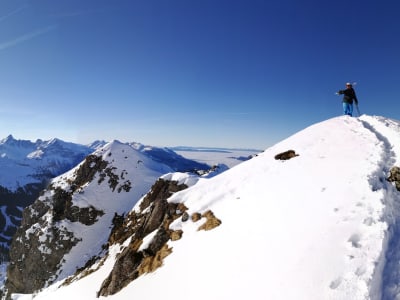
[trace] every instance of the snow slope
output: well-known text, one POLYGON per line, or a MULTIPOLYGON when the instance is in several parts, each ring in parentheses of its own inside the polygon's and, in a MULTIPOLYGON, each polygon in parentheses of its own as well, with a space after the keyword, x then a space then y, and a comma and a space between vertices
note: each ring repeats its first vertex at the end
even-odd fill
MULTIPOLYGON (((139 198, 147 192, 149 188, 159 176, 167 172, 190 170, 209 170, 210 166, 183 157, 166 148, 159 148, 147 146, 139 149, 130 144, 114 141, 109 143, 101 142, 95 142, 90 146, 97 148, 93 155, 106 155, 105 160, 121 171, 117 176, 123 177, 132 184, 130 193, 111 192, 106 183, 102 185, 94 184, 94 189, 84 187, 74 196, 74 204, 78 207, 84 207, 94 199, 102 199, 101 203, 96 202, 91 204, 108 212, 107 204, 113 205, 110 213, 90 231, 83 224, 77 223, 72 224, 71 232, 76 232, 79 239, 82 231, 86 238, 77 247, 85 249, 90 245, 93 251, 85 251, 81 257, 72 253, 68 256, 76 258, 75 265, 67 260, 66 267, 60 272, 60 276, 66 276, 74 272, 81 261, 87 261, 91 254, 98 250, 108 237, 102 225, 109 229, 111 219, 116 211, 121 214, 129 211, 139 198), (106 197, 113 198, 112 202, 105 202, 106 197), (99 239, 99 235, 105 238, 99 239)), ((83 158, 94 150, 88 146, 79 145, 65 142, 58 139, 47 141, 38 140, 34 142, 14 139, 11 135, 4 139, 0 140, 0 186, 6 186, 10 191, 6 189, 7 195, 0 195, 0 227, 2 231, 0 235, 0 249, 3 249, 6 257, 11 238, 20 224, 23 208, 34 201, 39 195, 39 188, 29 190, 29 199, 25 199, 21 189, 16 190, 23 184, 31 184, 62 173, 81 162, 83 158), (14 195, 12 190, 19 194, 14 195)), ((74 169, 53 181, 53 185, 68 186, 63 180, 72 180, 74 169)), ((5 275, 4 266, 0 266, 0 289, 2 288, 5 275)), ((41 198, 51 197, 53 192, 48 191, 41 198)), ((0 252, 0 264, 3 260, 3 253, 0 252)), ((42 228, 42 232, 47 232, 48 228, 42 228)), ((45 253, 51 251, 44 246, 45 253)), ((134 143, 138 147, 142 144, 134 143)), ((36 228, 40 225, 36 225, 31 228, 36 228)), ((48 219, 52 221, 49 214, 48 219)))
MULTIPOLYGON (((145 275, 132 282, 123 290, 107 299, 190 299, 194 300, 213 299, 308 299, 395 299, 400 296, 399 285, 400 278, 398 267, 400 249, 397 245, 400 230, 398 228, 400 194, 385 178, 392 165, 399 165, 400 153, 400 121, 363 115, 359 119, 344 116, 331 119, 309 127, 268 149, 251 160, 244 162, 213 178, 200 180, 190 188, 174 194, 168 201, 183 202, 189 209, 189 213, 210 210, 223 222, 220 226, 210 231, 197 231, 199 224, 178 219, 171 224, 171 229, 183 229, 182 239, 168 243, 173 249, 173 253, 165 258, 164 265, 153 273, 145 275), (286 161, 275 160, 274 155, 290 149, 294 150, 300 155, 286 161)), ((111 254, 99 270, 67 286, 60 287, 60 281, 34 296, 34 300, 55 299, 95 299, 102 282, 108 275, 123 245, 115 245, 110 249, 111 254)), ((14 295, 14 299, 32 299, 33 295, 14 295)), ((173 173, 165 178, 173 178, 173 173)))
MULTIPOLYGON (((121 179, 115 188, 110 187, 108 178, 100 183, 98 178, 86 184, 72 195, 72 205, 81 208, 92 206, 105 213, 94 224, 88 226, 80 222, 73 222, 67 219, 57 222, 49 221, 50 225, 54 222, 56 227, 73 233, 75 238, 81 240, 68 254, 64 256, 62 265, 58 274, 58 278, 64 278, 74 273, 78 267, 82 267, 91 257, 102 252, 102 246, 106 243, 115 212, 120 215, 125 213, 146 193, 157 178, 161 175, 172 170, 169 166, 155 162, 144 154, 123 143, 113 141, 95 151, 93 155, 98 156, 108 163, 115 174, 120 174, 121 179), (126 183, 130 186, 129 191, 116 191, 126 183)), ((71 179, 76 177, 76 171, 84 161, 76 167, 52 180, 51 185, 57 188, 61 188, 67 191, 71 188, 71 179)), ((53 190, 47 190, 39 197, 40 201, 47 202, 54 192, 53 190)), ((51 238, 53 227, 41 228, 43 239, 47 236, 51 238)), ((34 234, 37 226, 35 223, 25 235, 34 234)), ((53 218, 52 213, 48 212, 42 218, 53 218)))

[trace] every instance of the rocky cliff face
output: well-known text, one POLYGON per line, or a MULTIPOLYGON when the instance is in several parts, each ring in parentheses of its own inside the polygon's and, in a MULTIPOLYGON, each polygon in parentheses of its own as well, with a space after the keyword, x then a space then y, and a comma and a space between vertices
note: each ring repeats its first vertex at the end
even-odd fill
POLYGON ((82 161, 93 149, 85 146, 66 142, 56 139, 48 141, 37 140, 36 142, 15 139, 10 135, 6 139, 0 140, 0 245, 0 260, 8 260, 8 252, 11 239, 15 232, 21 221, 23 209, 34 202, 51 179, 59 175, 72 168, 82 161))
MULTIPOLYGON (((113 220, 113 226, 105 248, 109 250, 110 246, 119 245, 121 250, 117 256, 112 270, 99 287, 96 297, 113 295, 120 291, 134 280, 147 273, 151 273, 163 265, 164 258, 173 253, 173 248, 168 245, 168 241, 176 241, 182 238, 183 231, 170 228, 171 223, 179 218, 184 222, 189 221, 197 222, 204 218, 197 230, 211 230, 223 223, 209 210, 202 214, 194 212, 191 216, 187 213, 188 209, 183 203, 174 203, 167 200, 171 195, 187 188, 186 184, 160 178, 152 187, 150 191, 127 216, 115 214, 113 220)), ((65 285, 80 279, 97 270, 108 257, 108 252, 102 257, 97 257, 91 261, 83 268, 79 270, 65 281, 65 285)))
MULTIPOLYGON (((87 146, 65 142, 58 139, 54 139, 47 141, 38 140, 34 142, 23 140, 17 140, 11 135, 4 139, 0 140, 0 262, 8 260, 9 247, 13 236, 21 222, 23 209, 31 204, 38 198, 39 194, 48 184, 51 179, 69 170, 77 165, 88 155, 96 150, 100 150, 106 146, 107 142, 95 142, 91 145, 87 146)), ((183 172, 205 170, 210 169, 208 165, 187 159, 166 148, 149 147, 138 143, 131 143, 130 147, 161 165, 168 165, 171 170, 183 172)), ((131 188, 127 185, 118 187, 120 191, 131 188)), ((112 176, 112 172, 108 171, 101 176, 112 176)), ((138 158, 136 166, 144 160, 138 158)), ((115 184, 116 178, 109 177, 115 184)), ((70 211, 66 213, 75 214, 70 211)))
POLYGON ((79 207, 73 204, 72 200, 74 193, 79 192, 82 186, 92 181, 95 175, 99 174, 101 178, 109 178, 111 190, 116 188, 112 175, 117 176, 113 174, 106 161, 95 155, 89 155, 76 171, 68 189, 52 185, 30 206, 24 210, 22 222, 15 235, 10 250, 10 264, 8 268, 6 288, 9 292, 30 293, 41 288, 57 279, 57 270, 60 265, 65 254, 81 240, 65 227, 62 222, 79 222, 85 225, 92 225, 105 213, 91 205, 84 207, 79 207))
MULTIPOLYGON (((205 219, 197 230, 210 230, 220 225, 221 221, 210 211, 203 213, 193 213, 190 217, 187 212, 188 208, 183 203, 174 203, 167 200, 171 195, 187 188, 187 185, 176 181, 159 178, 149 191, 136 206, 133 210, 126 214, 114 213, 108 238, 102 246, 103 252, 93 256, 64 281, 64 286, 91 273, 108 258, 108 249, 114 245, 125 245, 117 256, 114 266, 99 288, 97 296, 106 296, 115 294, 131 282, 144 274, 152 272, 162 266, 164 258, 174 252, 167 242, 179 240, 183 236, 183 231, 170 229, 170 224, 180 217, 184 223, 190 219, 194 222, 205 219), (144 239, 148 241, 144 246, 144 239)), ((63 257, 82 241, 75 233, 60 225, 67 220, 74 222, 83 222, 88 225, 95 224, 104 212, 93 207, 79 208, 71 204, 71 193, 59 188, 50 187, 34 204, 24 211, 24 216, 22 224, 12 245, 12 259, 8 271, 8 277, 6 288, 9 298, 12 292, 25 293, 31 293, 40 289, 53 282, 57 279, 63 264, 63 257), (44 196, 51 191, 52 198, 44 196)), ((100 174, 104 174, 108 164, 96 159, 97 164, 88 163, 94 159, 90 157, 77 172, 88 177, 79 177, 71 184, 79 189, 86 180, 81 181, 78 178, 91 180, 93 170, 100 174), (88 168, 89 164, 94 167, 88 168)), ((113 189, 111 182, 108 188, 113 189)))
MULTIPOLYGON (((178 238, 180 233, 169 229, 169 224, 175 219, 185 214, 185 206, 167 202, 168 198, 174 193, 188 187, 175 181, 158 179, 161 175, 175 171, 172 167, 158 162, 128 145, 115 141, 98 149, 75 168, 55 178, 34 202, 23 211, 21 224, 12 240, 5 289, 8 298, 13 293, 32 293, 43 288, 56 281, 66 279, 66 283, 91 271, 90 266, 107 256, 109 246, 122 241, 133 236, 129 249, 124 251, 114 269, 99 290, 99 295, 109 295, 115 293, 143 273, 153 270, 162 263, 162 258, 171 251, 167 246, 167 241, 178 238), (146 236, 153 232, 156 236, 146 249, 138 248, 146 236), (131 210, 140 199, 139 209, 131 210), (124 277, 128 271, 137 275, 124 277)), ((198 176, 193 174, 187 176, 197 182, 198 176)))
POLYGON ((153 270, 162 264, 162 259, 170 253, 171 251, 166 244, 173 234, 173 231, 169 230, 168 225, 175 219, 182 215, 186 209, 183 205, 168 203, 167 200, 174 192, 188 188, 183 184, 179 184, 175 181, 167 181, 159 179, 152 188, 141 203, 139 212, 133 211, 127 215, 122 222, 116 223, 110 235, 109 241, 109 245, 123 243, 128 237, 132 236, 129 246, 125 248, 119 256, 112 271, 103 283, 98 294, 100 296, 105 296, 116 293, 133 280, 145 273, 153 270), (147 249, 139 250, 145 236, 154 231, 157 231, 147 249))

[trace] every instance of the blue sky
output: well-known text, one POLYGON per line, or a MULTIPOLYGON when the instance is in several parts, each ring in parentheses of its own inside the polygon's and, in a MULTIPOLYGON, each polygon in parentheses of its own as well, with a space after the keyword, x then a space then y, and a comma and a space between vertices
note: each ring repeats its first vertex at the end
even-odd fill
POLYGON ((160 146, 193 146, 265 148, 312 124, 342 114, 341 101, 334 93, 348 81, 356 81, 361 113, 400 119, 399 89, 400 77, 400 2, 396 1, 250 0, 84 0, 0 0, 0 139, 11 133, 15 138, 32 140, 56 137, 72 142, 87 143, 97 139, 131 141, 160 146))

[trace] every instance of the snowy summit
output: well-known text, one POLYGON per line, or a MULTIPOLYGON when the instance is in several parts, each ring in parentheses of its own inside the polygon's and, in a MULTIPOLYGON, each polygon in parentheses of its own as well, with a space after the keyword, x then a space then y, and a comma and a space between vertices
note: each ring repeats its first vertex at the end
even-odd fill
MULTIPOLYGON (((108 253, 87 269, 87 275, 57 282, 35 294, 34 300, 55 299, 113 299, 169 299, 173 300, 234 299, 314 300, 329 299, 395 299, 400 296, 399 273, 400 248, 398 244, 400 209, 400 192, 387 179, 392 168, 400 165, 400 121, 364 115, 358 118, 342 116, 313 125, 277 144, 255 157, 211 178, 201 178, 186 189, 174 193, 167 200, 169 204, 179 204, 186 208, 187 221, 182 216, 169 223, 167 231, 181 233, 181 238, 167 240, 168 253, 163 258, 161 266, 149 273, 140 274, 115 293, 100 293, 113 279, 126 278, 127 274, 117 273, 115 267, 124 257, 135 237, 134 233, 109 246, 108 253), (203 216, 198 222, 192 217, 197 213, 201 216, 210 211, 220 222, 211 230, 198 230, 209 218, 203 216), (275 156, 288 150, 293 150, 295 154, 288 160, 278 160, 275 156)), ((146 236, 138 250, 145 249, 160 232, 155 230, 146 236)), ((161 178, 185 183, 186 174, 171 173, 161 178)), ((33 295, 14 294, 14 299, 33 299, 33 295)), ((70 252, 84 258, 84 250, 81 246, 79 252, 70 252)), ((131 213, 137 212, 144 197, 132 209, 131 213)), ((93 238, 80 231, 81 240, 93 238)), ((64 271, 78 266, 64 266, 64 271)), ((70 257, 65 261, 79 261, 70 257)))

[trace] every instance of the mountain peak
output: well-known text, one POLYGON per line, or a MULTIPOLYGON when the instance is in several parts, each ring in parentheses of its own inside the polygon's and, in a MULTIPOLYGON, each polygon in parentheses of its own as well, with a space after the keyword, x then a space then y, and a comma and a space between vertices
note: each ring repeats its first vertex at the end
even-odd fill
POLYGON ((7 137, 1 140, 0 139, 0 144, 4 144, 11 143, 16 141, 12 134, 9 134, 7 137))
MULTIPOLYGON (((400 164, 400 121, 363 115, 359 118, 337 117, 311 126, 267 149, 263 153, 212 178, 200 180, 188 189, 171 194, 162 186, 151 190, 148 194, 165 191, 163 195, 154 197, 160 200, 160 205, 151 205, 147 195, 131 210, 136 212, 143 208, 157 220, 164 220, 158 213, 163 209, 169 212, 186 212, 179 216, 175 216, 158 231, 149 225, 148 230, 133 232, 132 227, 149 220, 132 213, 126 221, 120 214, 115 216, 112 223, 127 227, 119 229, 111 240, 118 242, 110 246, 110 251, 94 265, 80 274, 86 274, 83 281, 76 277, 63 286, 59 282, 37 294, 40 299, 68 299, 85 292, 88 300, 104 294, 115 300, 127 299, 134 294, 136 298, 182 300, 187 298, 187 293, 165 293, 177 284, 186 291, 195 291, 205 287, 213 293, 211 298, 226 299, 395 299, 400 286, 398 279, 398 258, 400 254, 398 235, 400 216, 398 205, 400 194, 392 184, 386 181, 388 169, 400 164), (162 269, 131 284, 126 267, 141 264, 144 269, 155 264, 162 269), (210 222, 212 214, 221 222, 212 232, 198 232, 199 228, 210 222), (276 155, 292 149, 298 155, 284 161, 275 159, 276 155), (122 290, 115 294, 108 286, 121 283, 122 290), (151 260, 151 256, 159 254, 159 261, 151 260), (165 233, 176 233, 176 237, 170 237, 165 233), (134 241, 141 234, 143 241, 134 241), (167 243, 163 246, 157 236, 167 243), (160 247, 168 253, 157 252, 160 247)), ((205 298, 203 293, 191 293, 191 299, 198 300, 205 298)), ((75 198, 86 201, 88 193, 75 198)), ((89 235, 81 239, 92 241, 94 235, 89 235)), ((131 274, 141 274, 142 269, 131 274)))
POLYGON ((97 149, 103 147, 106 143, 107 145, 107 142, 103 140, 97 140, 87 145, 89 148, 93 149, 97 149))
POLYGON ((53 138, 49 140, 49 144, 51 144, 59 142, 63 142, 63 141, 57 138, 53 138))

